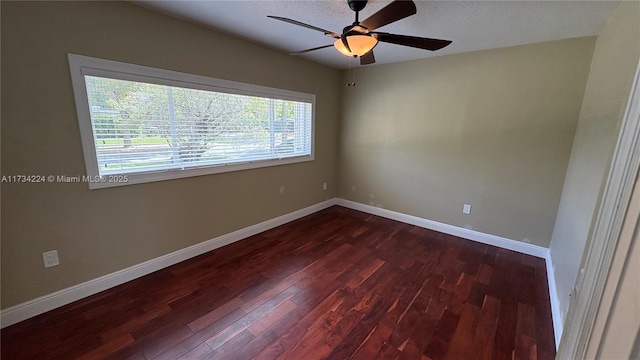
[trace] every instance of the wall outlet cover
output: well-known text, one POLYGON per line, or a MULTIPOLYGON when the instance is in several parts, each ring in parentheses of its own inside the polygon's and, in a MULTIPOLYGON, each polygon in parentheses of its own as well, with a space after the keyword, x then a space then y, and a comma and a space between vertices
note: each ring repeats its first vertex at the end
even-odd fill
POLYGON ((464 204, 463 207, 463 213, 466 214, 470 214, 471 209, 471 205, 469 204, 464 204))
POLYGON ((45 268, 51 267, 59 265, 59 259, 58 255, 57 250, 53 250, 53 251, 46 252, 42 254, 45 268))

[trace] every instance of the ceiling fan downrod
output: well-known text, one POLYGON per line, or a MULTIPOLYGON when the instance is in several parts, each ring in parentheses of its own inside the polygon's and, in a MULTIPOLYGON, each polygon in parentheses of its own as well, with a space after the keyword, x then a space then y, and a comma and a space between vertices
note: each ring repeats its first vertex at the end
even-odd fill
POLYGON ((349 8, 354 11, 356 15, 355 16, 355 20, 354 25, 358 25, 359 23, 359 11, 363 10, 367 4, 367 0, 347 0, 349 8))

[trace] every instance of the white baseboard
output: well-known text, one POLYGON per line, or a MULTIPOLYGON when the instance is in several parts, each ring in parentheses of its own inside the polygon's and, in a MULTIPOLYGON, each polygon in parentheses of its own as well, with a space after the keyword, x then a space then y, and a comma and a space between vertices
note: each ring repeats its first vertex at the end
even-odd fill
POLYGON ((474 241, 515 251, 545 259, 546 266, 551 307, 556 344, 556 348, 558 347, 562 333, 563 325, 558 299, 550 254, 549 249, 544 247, 526 243, 510 239, 463 228, 393 211, 344 199, 337 198, 335 204, 345 207, 421 227, 474 241))
POLYGON ((551 308, 553 320, 556 349, 558 349, 563 330, 563 318, 560 309, 560 304, 558 298, 554 273, 554 269, 550 251, 548 251, 545 259, 547 271, 547 275, 549 292, 550 298, 551 308))
POLYGON ((507 249, 542 258, 546 258, 548 252, 547 248, 510 239, 463 228, 430 220, 389 210, 355 202, 343 199, 337 199, 336 204, 342 206, 353 209, 417 226, 482 243, 507 249))
POLYGON ((560 313, 551 258, 547 248, 542 247, 454 226, 393 211, 342 199, 334 198, 233 232, 118 271, 8 308, 0 312, 0 327, 3 328, 97 293, 202 254, 314 213, 334 205, 338 205, 414 225, 483 243, 496 246, 542 258, 546 260, 548 282, 556 343, 557 348, 562 332, 562 318, 560 313))
POLYGON ((215 238, 127 268, 32 300, 8 308, 0 312, 0 327, 3 328, 70 303, 135 279, 210 251, 276 227, 335 205, 335 199, 331 199, 236 231, 215 238))

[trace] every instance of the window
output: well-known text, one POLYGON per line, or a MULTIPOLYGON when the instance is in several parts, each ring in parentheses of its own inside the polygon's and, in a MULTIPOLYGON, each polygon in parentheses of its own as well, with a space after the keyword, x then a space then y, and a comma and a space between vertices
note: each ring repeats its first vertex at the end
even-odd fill
POLYGON ((87 178, 90 189, 179 178, 293 163, 313 160, 313 135, 315 95, 253 85, 69 54, 69 60, 87 171, 87 178))

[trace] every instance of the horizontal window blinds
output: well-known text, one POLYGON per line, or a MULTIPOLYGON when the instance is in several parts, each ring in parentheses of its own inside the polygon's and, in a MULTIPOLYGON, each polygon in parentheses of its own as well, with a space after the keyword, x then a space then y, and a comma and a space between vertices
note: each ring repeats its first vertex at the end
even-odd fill
POLYGON ((310 155, 312 151, 312 102, 306 102, 221 92, 86 75, 84 75, 99 175, 128 174, 141 172, 181 170, 211 166, 225 166, 235 164, 310 155))

